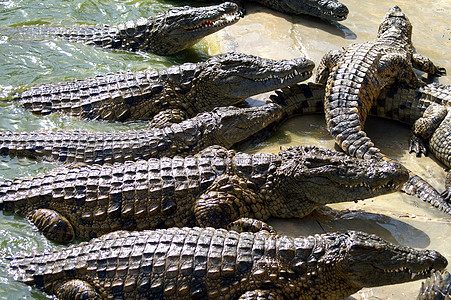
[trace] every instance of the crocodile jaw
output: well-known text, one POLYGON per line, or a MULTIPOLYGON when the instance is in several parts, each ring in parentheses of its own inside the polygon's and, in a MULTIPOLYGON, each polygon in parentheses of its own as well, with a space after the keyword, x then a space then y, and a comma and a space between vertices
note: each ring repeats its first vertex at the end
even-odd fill
POLYGON ((234 3, 227 2, 222 4, 208 7, 195 8, 191 7, 184 7, 172 9, 167 13, 168 17, 162 16, 163 20, 156 20, 155 23, 164 21, 165 27, 161 27, 153 33, 153 41, 161 48, 165 49, 166 55, 175 53, 188 48, 194 45, 201 39, 225 27, 236 23, 241 17, 238 10, 238 6, 234 3))
POLYGON ((286 0, 287 5, 294 11, 305 11, 305 14, 311 15, 317 17, 324 19, 330 20, 341 21, 346 19, 349 12, 348 8, 343 4, 338 1, 334 0, 324 0, 320 1, 316 0, 313 1, 309 0, 286 0))
POLYGON ((281 11, 285 13, 297 15, 309 15, 323 19, 337 21, 341 21, 346 19, 349 12, 348 8, 343 4, 336 0, 254 0, 273 9, 281 11))
POLYGON ((353 232, 351 234, 355 235, 357 241, 348 246, 345 271, 351 282, 361 287, 372 287, 407 282, 422 279, 429 277, 434 270, 443 270, 447 265, 447 260, 439 252, 432 250, 418 250, 408 247, 391 244, 374 235, 369 235, 363 236, 363 233, 353 232))

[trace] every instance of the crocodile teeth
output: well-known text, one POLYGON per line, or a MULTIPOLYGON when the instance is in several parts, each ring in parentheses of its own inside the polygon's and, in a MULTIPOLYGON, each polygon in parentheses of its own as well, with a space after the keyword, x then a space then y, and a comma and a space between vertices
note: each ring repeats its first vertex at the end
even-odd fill
POLYGON ((204 21, 200 24, 191 28, 191 30, 196 30, 201 29, 207 27, 218 27, 235 21, 236 19, 235 15, 234 13, 230 13, 222 16, 219 18, 215 20, 210 20, 204 21))

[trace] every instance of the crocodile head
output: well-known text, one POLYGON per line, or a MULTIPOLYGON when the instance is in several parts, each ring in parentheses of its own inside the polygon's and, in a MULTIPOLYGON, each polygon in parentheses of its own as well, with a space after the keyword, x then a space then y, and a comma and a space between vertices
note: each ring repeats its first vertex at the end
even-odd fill
POLYGON ((209 115, 213 115, 214 119, 209 122, 212 126, 204 126, 208 129, 203 134, 204 138, 209 134, 216 143, 225 147, 229 148, 235 144, 243 141, 263 129, 267 127, 272 123, 281 119, 283 112, 281 106, 273 103, 269 103, 264 105, 256 107, 240 108, 234 107, 232 106, 215 108, 209 115))
POLYGON ((282 158, 282 163, 278 170, 277 178, 280 180, 279 184, 289 186, 291 195, 286 197, 292 201, 300 201, 297 199, 307 199, 316 206, 320 206, 324 204, 359 200, 394 192, 400 189, 409 177, 407 169, 398 163, 371 159, 360 159, 351 157, 343 153, 316 147, 290 147, 278 153, 282 158))
POLYGON ((287 86, 306 80, 311 76, 314 65, 313 61, 303 58, 299 58, 288 60, 276 60, 263 58, 252 55, 240 53, 227 53, 214 56, 205 61, 198 69, 194 75, 192 84, 195 94, 191 97, 198 100, 198 104, 202 105, 201 99, 209 99, 209 102, 215 99, 219 103, 214 103, 215 106, 223 106, 226 101, 230 104, 237 103, 251 96, 287 86))
POLYGON ((292 268, 301 278, 297 285, 310 284, 312 288, 302 288, 300 299, 342 299, 365 287, 372 287, 396 284, 426 278, 435 270, 443 270, 447 265, 447 261, 438 251, 428 250, 418 250, 405 246, 399 246, 388 242, 374 235, 353 231, 343 233, 330 233, 309 237, 307 241, 303 238, 294 239, 295 254, 292 263, 292 268))
POLYGON ((190 47, 196 43, 202 38, 238 21, 241 18, 236 3, 226 2, 219 5, 204 7, 192 7, 188 6, 172 8, 165 13, 156 16, 152 30, 152 43, 159 49, 164 49, 165 55, 175 53, 190 47))
POLYGON ((401 10, 398 6, 393 6, 387 13, 381 23, 379 27, 378 34, 377 38, 394 38, 398 40, 401 40, 407 44, 411 44, 412 30, 412 26, 409 20, 406 16, 401 10))
POLYGON ((271 0, 256 0, 259 2, 267 6, 280 11, 290 14, 301 15, 305 14, 324 19, 330 20, 341 21, 346 19, 349 12, 348 8, 343 4, 336 0, 277 0, 279 1, 271 0))
POLYGON ((286 3, 290 8, 293 12, 298 12, 295 14, 306 14, 310 15, 324 19, 330 20, 341 21, 346 19, 349 12, 348 8, 345 5, 338 1, 334 0, 285 0, 286 3))

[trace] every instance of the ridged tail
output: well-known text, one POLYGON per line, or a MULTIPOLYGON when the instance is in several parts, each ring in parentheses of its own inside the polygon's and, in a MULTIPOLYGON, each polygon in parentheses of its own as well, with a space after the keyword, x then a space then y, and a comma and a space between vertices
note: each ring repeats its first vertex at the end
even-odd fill
MULTIPOLYGON (((130 34, 126 40, 127 34, 126 26, 122 24, 123 30, 121 30, 120 26, 96 25, 79 25, 66 27, 60 26, 37 25, 35 26, 27 26, 16 28, 15 33, 12 37, 14 39, 35 39, 51 37, 56 37, 67 41, 83 43, 89 45, 93 45, 105 48, 117 49, 126 48, 130 50, 134 50, 138 49, 140 45, 136 42, 132 44, 132 35, 130 34)), ((130 21, 130 23, 134 25, 130 28, 142 28, 141 36, 145 31, 147 23, 145 19, 140 19, 136 22, 130 21), (136 25, 142 25, 139 27, 136 25)), ((129 29, 129 33, 132 33, 129 29)))
POLYGON ((380 150, 376 148, 371 140, 363 130, 365 120, 369 110, 373 103, 374 99, 361 99, 362 90, 360 93, 348 93, 351 88, 344 86, 333 86, 326 90, 325 106, 326 116, 326 120, 330 133, 335 139, 338 145, 347 153, 352 156, 360 158, 381 158, 380 150), (339 92, 328 93, 327 90, 339 90, 339 92), (365 107, 361 107, 364 103, 365 107))
MULTIPOLYGON (((416 119, 406 119, 408 113, 403 114, 401 108, 407 109, 403 105, 412 104, 411 109, 408 111, 413 115, 421 116, 426 108, 425 99, 432 99, 436 96, 436 101, 444 96, 443 92, 438 88, 434 89, 428 86, 416 90, 397 88, 384 90, 383 95, 388 95, 391 97, 379 97, 378 102, 374 104, 372 114, 376 116, 388 118, 412 124, 416 119)), ((300 84, 298 85, 286 88, 276 91, 276 95, 271 95, 271 100, 277 103, 285 104, 292 102, 296 102, 300 104, 300 108, 296 112, 297 115, 304 115, 323 112, 324 92, 325 94, 324 86, 320 85, 311 85, 300 84)), ((410 195, 415 196, 448 214, 451 214, 451 205, 446 201, 448 194, 442 195, 434 188, 422 178, 410 171, 409 172, 409 179, 403 187, 403 191, 410 195)), ((355 130, 354 132, 359 133, 354 138, 367 138, 365 133, 361 130, 355 130)), ((384 160, 393 161, 379 152, 377 152, 384 160)), ((345 120, 341 125, 347 124, 345 120)), ((358 124, 360 122, 354 118, 358 124)), ((451 174, 447 177, 451 179, 451 174)), ((451 182, 448 178, 447 182, 451 182)))
POLYGON ((422 283, 419 294, 416 300, 443 300, 451 298, 451 274, 447 271, 438 271, 434 273, 433 272, 432 276, 422 283))
POLYGON ((19 94, 13 95, 13 100, 17 101, 25 108, 39 115, 45 115, 56 112, 62 113, 83 118, 94 119, 117 120, 125 120, 131 117, 135 119, 146 118, 150 114, 154 113, 149 104, 143 99, 150 99, 154 96, 162 91, 163 87, 161 84, 157 85, 152 85, 152 81, 158 76, 158 72, 146 71, 139 72, 124 72, 112 73, 105 75, 101 75, 81 80, 55 84, 45 84, 33 87, 19 94), (149 107, 147 111, 137 106, 142 102, 146 102, 149 107), (133 115, 131 111, 132 106, 136 108, 133 115))
MULTIPOLYGON (((111 132, 73 131, 62 131, 8 132, 0 132, 0 154, 15 157, 25 157, 42 161, 65 163, 80 162, 101 164, 119 162, 124 162, 128 160, 147 159, 164 155, 174 155, 178 153, 177 149, 181 150, 188 147, 188 144, 183 146, 183 141, 171 140, 171 136, 167 136, 165 131, 156 128, 149 130, 111 132), (175 150, 170 146, 174 146, 175 150)), ((186 132, 184 136, 188 141, 190 137, 194 139, 191 132, 186 132)))
POLYGON ((26 185, 21 184, 17 184, 16 180, 11 180, 7 179, 0 182, 0 210, 10 212, 15 212, 26 203, 27 199, 24 195, 36 193, 36 187, 32 187, 25 184, 26 185))

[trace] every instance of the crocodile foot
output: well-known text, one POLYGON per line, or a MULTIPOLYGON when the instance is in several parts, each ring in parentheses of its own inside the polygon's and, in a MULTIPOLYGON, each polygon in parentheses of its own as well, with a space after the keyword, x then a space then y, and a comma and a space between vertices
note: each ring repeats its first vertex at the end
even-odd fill
POLYGON ((241 218, 231 223, 227 226, 228 230, 233 230, 239 232, 254 232, 266 231, 272 234, 277 234, 276 230, 271 226, 264 222, 256 219, 250 218, 241 218))
POLYGON ((436 71, 434 75, 437 76, 445 76, 447 73, 445 68, 444 67, 436 66, 436 71))
POLYGON ((451 170, 448 170, 445 182, 445 190, 441 195, 445 200, 446 202, 451 203, 451 170))
POLYGON ((409 153, 416 153, 417 158, 418 157, 421 157, 422 155, 426 155, 427 151, 426 142, 422 139, 419 137, 415 135, 411 135, 410 137, 409 146, 409 153))

